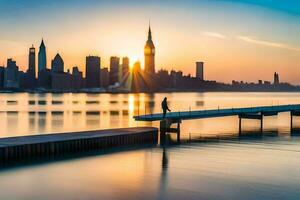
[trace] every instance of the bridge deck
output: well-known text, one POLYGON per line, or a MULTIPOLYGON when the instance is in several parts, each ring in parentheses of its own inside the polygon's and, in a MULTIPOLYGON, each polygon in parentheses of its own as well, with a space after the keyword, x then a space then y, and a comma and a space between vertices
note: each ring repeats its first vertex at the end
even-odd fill
MULTIPOLYGON (((253 107, 243 108, 239 108, 219 109, 205 110, 191 111, 177 112, 173 112, 167 113, 166 118, 169 119, 188 120, 192 119, 211 118, 217 117, 232 116, 243 114, 258 114, 260 113, 268 115, 268 113, 275 113, 293 111, 299 111, 300 109, 300 104, 295 104, 293 105, 289 105, 267 106, 253 107)), ((158 113, 154 114, 134 116, 135 121, 158 121, 163 119, 163 117, 162 113, 158 113)))

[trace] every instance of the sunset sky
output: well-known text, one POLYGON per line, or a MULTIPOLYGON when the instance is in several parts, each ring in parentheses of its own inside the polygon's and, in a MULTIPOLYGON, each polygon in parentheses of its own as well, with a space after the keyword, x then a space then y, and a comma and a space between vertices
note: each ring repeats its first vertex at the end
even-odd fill
POLYGON ((0 0, 0 65, 5 64, 8 57, 14 58, 22 70, 26 70, 28 66, 28 48, 33 44, 37 49, 43 37, 47 48, 47 56, 48 68, 55 53, 60 53, 64 60, 66 70, 76 65, 85 70, 85 55, 97 55, 101 57, 102 66, 109 66, 109 56, 128 56, 132 63, 137 60, 143 61, 143 49, 147 37, 148 21, 151 20, 154 43, 156 47, 156 70, 161 68, 181 70, 186 74, 195 74, 195 61, 205 61, 205 75, 206 79, 229 82, 233 79, 237 80, 256 81, 260 79, 272 80, 274 71, 279 72, 282 81, 287 81, 300 84, 300 0, 197 0, 188 0, 182 1, 170 0, 160 1, 156 0, 142 1, 134 0, 130 1, 122 0, 107 1, 95 0, 66 0, 62 1, 54 0, 0 0))

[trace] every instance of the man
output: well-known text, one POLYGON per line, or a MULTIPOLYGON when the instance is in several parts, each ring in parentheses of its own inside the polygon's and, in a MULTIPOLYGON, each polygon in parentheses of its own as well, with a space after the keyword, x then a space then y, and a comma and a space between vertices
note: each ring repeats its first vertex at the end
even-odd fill
POLYGON ((167 110, 168 111, 172 111, 168 108, 167 101, 167 97, 165 97, 161 104, 161 105, 163 112, 163 118, 165 118, 167 110))

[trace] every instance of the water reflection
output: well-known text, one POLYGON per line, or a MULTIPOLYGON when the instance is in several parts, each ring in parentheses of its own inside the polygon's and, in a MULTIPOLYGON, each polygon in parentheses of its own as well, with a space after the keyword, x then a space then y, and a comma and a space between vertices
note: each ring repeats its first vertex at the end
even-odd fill
POLYGON ((38 112, 38 131, 42 133, 43 132, 45 132, 46 128, 46 112, 38 112))
POLYGON ((158 185, 159 190, 156 198, 163 199, 165 198, 168 186, 168 165, 169 163, 167 149, 166 147, 161 148, 163 149, 162 156, 161 173, 159 183, 159 187, 158 185))
MULTIPOLYGON (((44 133, 84 130, 97 129, 139 126, 159 126, 158 122, 135 122, 132 116, 161 112, 161 102, 164 97, 167 97, 172 111, 214 109, 218 107, 222 108, 258 106, 263 105, 271 105, 275 100, 279 104, 291 104, 300 102, 300 95, 296 93, 193 93, 160 93, 146 94, 142 93, 132 94, 48 94, 38 94, 17 93, 13 94, 0 94, 0 110, 9 115, 9 120, 5 115, 4 120, 0 120, 0 126, 3 127, 0 137, 19 135, 39 134, 44 133), (74 118, 82 120, 82 123, 74 124, 74 118), (7 126, 12 121, 19 121, 13 126, 7 126), (94 115, 97 119, 89 119, 94 115), (35 126, 32 125, 33 121, 37 122, 35 126), (21 117, 26 120, 20 120, 21 117)), ((187 121, 183 121, 181 128, 181 139, 188 139, 190 134, 194 137, 199 136, 208 136, 238 134, 238 117, 224 117, 222 118, 203 119, 187 121)), ((264 121, 264 132, 271 132, 278 131, 278 135, 285 135, 290 133, 289 125, 290 119, 288 113, 282 113, 275 117, 267 117, 264 121)), ((245 133, 254 129, 259 132, 259 123, 248 120, 244 120, 242 129, 245 133)), ((300 119, 295 116, 294 121, 295 127, 300 126, 300 119)), ((169 138, 173 139, 172 134, 169 138)))

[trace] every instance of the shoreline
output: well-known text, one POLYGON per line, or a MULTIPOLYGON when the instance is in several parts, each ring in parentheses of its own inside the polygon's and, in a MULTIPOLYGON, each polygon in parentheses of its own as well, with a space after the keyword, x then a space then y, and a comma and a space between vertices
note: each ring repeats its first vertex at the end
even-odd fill
POLYGON ((107 92, 109 91, 101 92, 92 92, 72 91, 28 91, 24 90, 14 91, 0 91, 0 94, 11 94, 18 93, 39 94, 145 94, 166 93, 225 93, 229 92, 236 93, 295 93, 300 92, 300 88, 299 90, 180 90, 176 91, 172 90, 160 91, 152 91, 146 92, 148 91, 136 92, 107 92))

